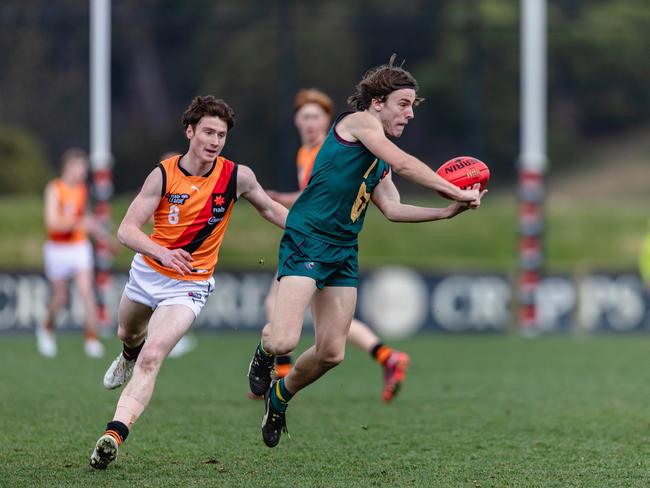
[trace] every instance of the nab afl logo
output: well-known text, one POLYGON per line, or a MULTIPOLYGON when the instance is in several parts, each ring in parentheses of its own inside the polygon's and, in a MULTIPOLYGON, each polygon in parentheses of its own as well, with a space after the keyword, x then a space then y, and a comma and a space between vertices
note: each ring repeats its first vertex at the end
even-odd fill
POLYGON ((173 193, 167 192, 165 196, 170 204, 178 205, 182 205, 184 204, 186 200, 190 198, 190 195, 185 193, 173 193))
POLYGON ((212 194, 212 215, 208 221, 208 225, 215 225, 223 219, 225 214, 226 208, 224 207, 225 199, 223 194, 212 194))

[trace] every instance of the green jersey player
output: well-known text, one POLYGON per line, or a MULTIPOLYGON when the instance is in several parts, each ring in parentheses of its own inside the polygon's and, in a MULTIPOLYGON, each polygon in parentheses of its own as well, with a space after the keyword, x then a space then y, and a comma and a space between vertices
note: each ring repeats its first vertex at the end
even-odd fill
POLYGON ((393 65, 394 56, 389 63, 367 71, 348 102, 356 111, 342 114, 333 125, 316 159, 310 182, 290 210, 279 252, 278 293, 272 322, 266 326, 249 368, 249 387, 254 394, 265 394, 266 411, 262 422, 262 436, 266 446, 275 447, 279 442, 282 431, 286 431, 285 414, 288 402, 297 392, 312 383, 343 360, 346 338, 356 305, 358 262, 357 236, 361 230, 367 206, 371 200, 389 220, 399 222, 426 222, 453 217, 468 208, 478 208, 483 194, 477 188, 461 190, 439 176, 425 164, 397 147, 389 138, 398 138, 414 115, 413 109, 419 102, 416 79, 404 69, 393 65), (445 208, 427 208, 403 204, 391 176, 391 171, 427 188, 445 193, 454 199, 454 203, 445 208), (295 349, 300 337, 304 314, 311 303, 316 342, 299 357, 289 375, 274 382, 270 379, 275 355, 284 355, 295 349))

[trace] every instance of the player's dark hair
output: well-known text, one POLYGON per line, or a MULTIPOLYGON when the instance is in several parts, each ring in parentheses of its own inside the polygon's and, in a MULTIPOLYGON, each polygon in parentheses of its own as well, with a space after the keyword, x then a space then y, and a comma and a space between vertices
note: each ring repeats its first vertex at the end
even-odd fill
MULTIPOLYGON (((402 65, 398 66, 394 65, 396 54, 392 54, 388 64, 381 65, 368 70, 356 86, 355 93, 348 98, 347 103, 358 111, 363 111, 369 108, 373 99, 377 99, 382 102, 386 100, 391 93, 400 89, 410 88, 417 92, 418 88, 417 82, 410 72, 403 69, 402 65)), ((416 96, 414 104, 416 105, 425 99, 416 96)))
POLYGON ((211 95, 206 95, 202 96, 196 96, 192 101, 182 117, 182 123, 185 129, 191 125, 194 129, 203 116, 215 116, 226 122, 229 131, 234 126, 235 118, 235 114, 232 108, 221 99, 217 99, 211 95))

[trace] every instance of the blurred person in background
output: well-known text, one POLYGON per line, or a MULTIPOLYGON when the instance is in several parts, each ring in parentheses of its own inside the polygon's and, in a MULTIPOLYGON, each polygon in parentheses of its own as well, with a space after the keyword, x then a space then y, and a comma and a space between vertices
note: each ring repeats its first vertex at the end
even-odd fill
POLYGON ((106 371, 103 382, 106 389, 115 389, 128 382, 118 400, 114 415, 97 441, 90 458, 90 466, 103 470, 117 457, 119 446, 126 440, 130 430, 149 404, 162 363, 197 318, 208 297, 214 290, 213 274, 218 260, 218 252, 229 223, 234 205, 240 196, 248 200, 265 219, 283 229, 288 209, 271 199, 261 187, 251 169, 220 156, 235 119, 234 111, 222 100, 209 95, 194 98, 182 117, 184 132, 189 142, 187 151, 163 161, 153 169, 127 211, 118 230, 118 237, 123 244, 136 252, 119 306, 118 321, 118 336, 123 343, 122 350, 106 371), (153 218, 152 235, 145 234, 142 229, 153 218))
MULTIPOLYGON (((330 97, 320 90, 312 88, 299 90, 294 101, 294 122, 300 136, 301 144, 296 157, 297 172, 299 191, 283 193, 271 191, 267 192, 273 199, 290 208, 308 184, 317 155, 324 141, 331 123, 333 103, 330 97)), ((368 353, 383 369, 383 386, 382 397, 385 402, 391 401, 398 392, 405 377, 410 358, 406 353, 395 350, 384 344, 368 325, 353 317, 346 341, 354 346, 368 353)), ((265 305, 267 322, 271 323, 278 291, 278 281, 274 279, 266 298, 265 305)), ((275 373, 278 378, 286 376, 292 368, 291 355, 276 357, 275 373)), ((250 392, 251 398, 262 398, 250 392)))
POLYGON ((429 166, 403 151, 388 138, 399 138, 414 115, 414 108, 421 100, 417 95, 418 83, 408 71, 394 65, 394 55, 388 63, 367 71, 348 100, 354 112, 345 112, 337 118, 319 150, 309 182, 291 208, 280 244, 278 273, 279 285, 271 323, 267 325, 255 350, 249 371, 249 387, 254 394, 265 394, 265 411, 260 432, 267 447, 276 447, 286 429, 286 408, 295 394, 316 381, 343 361, 347 336, 355 309, 358 279, 358 235, 362 228, 367 207, 371 200, 388 220, 395 222, 427 222, 451 218, 470 208, 479 208, 483 194, 477 185, 468 190, 461 190, 438 175, 429 166), (391 171, 429 189, 444 193, 456 201, 445 208, 429 208, 403 204, 392 178, 391 171), (271 376, 275 356, 285 355, 293 351, 299 342, 306 310, 310 305, 314 319, 315 343, 299 356, 292 369, 285 377, 275 381, 271 376))
POLYGON ((57 315, 68 299, 68 284, 73 278, 84 309, 84 351, 89 357, 100 358, 104 353, 104 347, 98 339, 97 314, 93 272, 93 250, 87 234, 96 235, 104 232, 101 226, 87 212, 88 190, 86 181, 89 169, 88 156, 84 150, 72 147, 62 154, 60 176, 49 182, 44 190, 44 216, 47 238, 44 247, 44 257, 45 275, 49 282, 51 291, 45 322, 36 328, 37 349, 44 357, 55 357, 58 349, 55 334, 55 324, 57 315))

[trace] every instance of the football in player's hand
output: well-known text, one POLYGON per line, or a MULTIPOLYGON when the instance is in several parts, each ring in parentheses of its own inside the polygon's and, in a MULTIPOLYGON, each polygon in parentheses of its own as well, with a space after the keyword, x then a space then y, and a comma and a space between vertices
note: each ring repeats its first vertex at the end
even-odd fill
MULTIPOLYGON (((480 183, 480 191, 485 188, 490 178, 490 171, 486 164, 475 158, 467 156, 461 156, 452 159, 443 164, 436 172, 443 178, 458 187, 464 190, 469 189, 476 183, 480 183)), ((446 194, 440 193, 443 196, 449 198, 446 194)))

